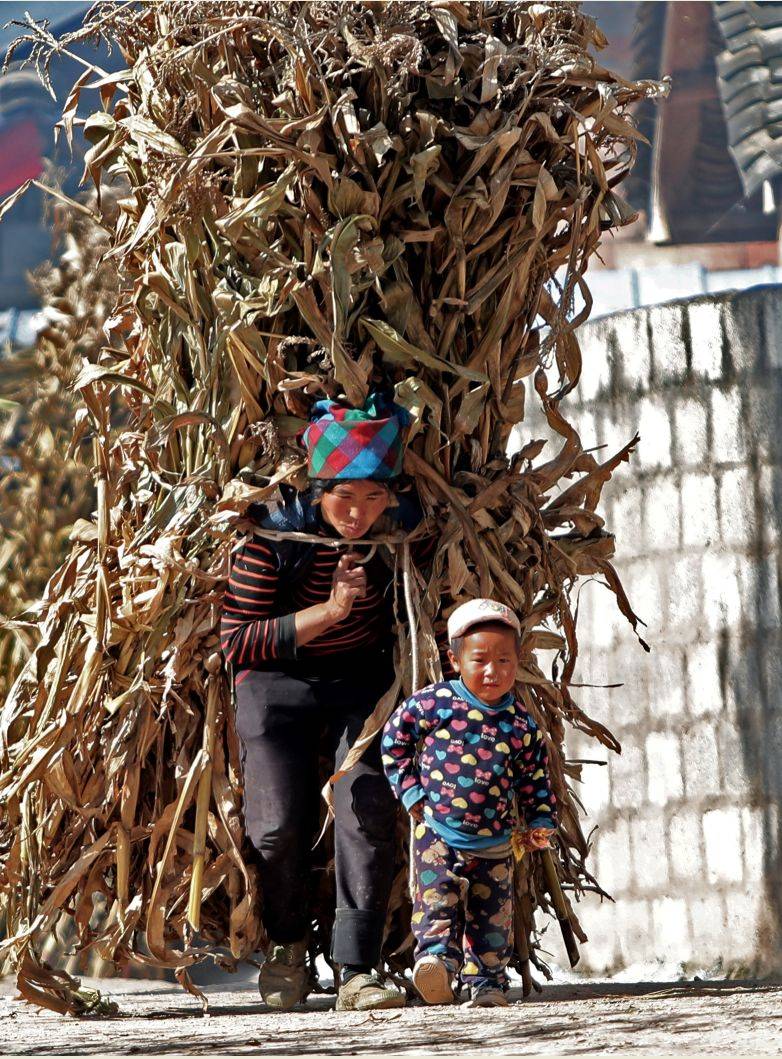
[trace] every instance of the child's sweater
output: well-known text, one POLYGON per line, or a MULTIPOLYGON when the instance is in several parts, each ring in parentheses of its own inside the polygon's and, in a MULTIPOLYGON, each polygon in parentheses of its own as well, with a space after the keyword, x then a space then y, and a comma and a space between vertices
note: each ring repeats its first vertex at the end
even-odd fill
POLYGON ((548 776, 546 746, 534 721, 510 693, 500 702, 491 706, 471 694, 460 679, 425 687, 405 701, 388 720, 382 739, 382 761, 395 794, 407 809, 423 799, 426 822, 452 847, 460 849, 483 849, 507 840, 512 828, 511 812, 514 793, 518 793, 519 806, 528 828, 557 826, 555 803, 548 776))

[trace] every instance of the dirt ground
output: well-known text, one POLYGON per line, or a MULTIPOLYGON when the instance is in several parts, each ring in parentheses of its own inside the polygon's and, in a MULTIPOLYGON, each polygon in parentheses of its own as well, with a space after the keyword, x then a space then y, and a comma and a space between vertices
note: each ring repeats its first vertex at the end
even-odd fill
POLYGON ((317 1056, 322 1055, 563 1055, 586 1056, 591 1054, 674 1055, 701 1054, 719 1055, 782 1055, 782 984, 725 981, 630 984, 599 983, 548 986, 525 1001, 514 991, 509 1009, 488 1011, 411 1006, 404 1010, 364 1014, 334 1013, 332 997, 312 998, 307 1009, 284 1015, 265 1012, 254 989, 245 982, 228 992, 223 984, 209 989, 211 1015, 204 1018, 199 1005, 175 986, 116 980, 99 984, 121 1007, 114 1018, 77 1020, 37 1010, 14 1000, 11 982, 0 984, 0 1053, 14 1055, 91 1055, 100 1054, 317 1056))

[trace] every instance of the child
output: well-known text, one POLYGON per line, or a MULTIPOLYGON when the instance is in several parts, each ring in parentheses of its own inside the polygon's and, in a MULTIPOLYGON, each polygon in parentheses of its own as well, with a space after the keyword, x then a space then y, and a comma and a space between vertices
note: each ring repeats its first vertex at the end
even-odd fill
POLYGON ((429 1004, 450 1003, 454 998, 452 980, 461 967, 461 982, 470 988, 470 1006, 507 1006, 507 965, 512 952, 513 896, 513 856, 510 842, 515 794, 526 821, 525 847, 545 848, 556 824, 555 801, 547 773, 547 753, 539 728, 512 695, 520 651, 521 624, 511 609, 490 599, 475 599, 455 609, 448 622, 449 660, 460 678, 426 687, 406 700, 387 722, 382 739, 383 766, 395 793, 416 822, 411 850, 416 880, 412 924, 417 943, 413 981, 422 998, 429 1004))

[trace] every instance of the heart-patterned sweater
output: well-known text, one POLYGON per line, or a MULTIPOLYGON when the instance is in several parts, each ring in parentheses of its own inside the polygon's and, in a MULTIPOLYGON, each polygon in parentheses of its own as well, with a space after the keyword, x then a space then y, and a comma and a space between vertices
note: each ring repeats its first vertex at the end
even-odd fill
POLYGON ((515 793, 527 827, 557 827, 556 800, 549 781, 546 744, 536 723, 511 694, 492 706, 473 695, 459 679, 428 686, 407 699, 393 714, 384 728, 381 747, 384 769, 396 796, 408 810, 420 800, 428 823, 450 846, 460 849, 483 849, 507 840, 512 829, 512 802, 515 793))

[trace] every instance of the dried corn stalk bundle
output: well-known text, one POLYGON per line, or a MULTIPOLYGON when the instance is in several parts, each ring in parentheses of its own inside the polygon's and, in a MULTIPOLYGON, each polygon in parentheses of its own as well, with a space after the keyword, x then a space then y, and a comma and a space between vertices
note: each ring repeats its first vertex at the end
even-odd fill
MULTIPOLYGON (((72 983, 40 964, 37 943, 65 911, 74 915, 81 945, 119 962, 135 959, 174 968, 189 989, 188 967, 226 945, 236 961, 261 943, 259 882, 243 847, 238 749, 216 627, 233 538, 249 503, 271 495, 282 480, 302 485, 303 461, 295 436, 315 398, 342 394, 358 404, 372 386, 390 385, 417 417, 405 462, 440 541, 433 569, 405 577, 418 651, 413 653, 408 623, 400 620, 399 682, 411 690, 410 656, 420 657, 420 680, 439 675, 432 629, 451 605, 476 592, 501 598, 525 615, 522 698, 547 733, 562 812, 559 870, 577 892, 592 879, 561 745, 569 723, 616 749, 611 733, 584 715, 569 694, 578 651, 570 592, 579 575, 603 575, 631 623, 637 623, 610 561, 613 544, 596 509, 603 486, 636 439, 601 464, 584 451, 560 404, 579 379, 582 362, 573 329, 589 311, 584 272, 606 226, 622 224, 628 213, 615 189, 632 164, 636 135, 626 108, 657 86, 626 82, 604 70, 590 53, 604 42, 593 22, 568 3, 159 3, 97 6, 85 31, 103 33, 123 50, 127 73, 84 75, 66 106, 66 122, 87 82, 97 80, 104 108, 86 122, 87 170, 96 183, 121 173, 129 186, 111 242, 128 293, 114 311, 124 335, 76 380, 94 433, 97 513, 46 590, 39 646, 9 695, 2 716, 3 886, 9 910, 8 952, 25 996, 65 1011, 80 1009, 72 983), (525 399, 538 400, 561 443, 547 461, 533 438, 510 461, 504 452, 511 428, 523 418, 525 399), (107 401, 119 391, 130 420, 114 436, 107 401), (109 903, 110 915, 100 929, 89 924, 98 893, 109 903), (547 677, 535 658, 539 648, 557 651, 555 670, 547 677), (570 303, 578 286, 588 308, 574 320, 570 303)), ((548 904, 537 868, 518 873, 519 961, 527 970, 533 907, 548 904)), ((396 967, 410 956, 403 866, 389 913, 389 958, 396 967)), ((32 33, 43 70, 51 51, 45 34, 32 33)), ((315 939, 324 952, 329 924, 320 909, 315 939)))
MULTIPOLYGON (((39 267, 30 280, 39 297, 45 323, 31 347, 12 350, 3 357, 0 379, 0 519, 2 538, 0 549, 0 696, 3 700, 37 640, 36 607, 51 576, 68 554, 70 529, 79 518, 87 518, 94 509, 94 488, 81 431, 73 432, 79 403, 71 387, 84 359, 93 360, 106 339, 102 329, 117 298, 117 267, 101 259, 109 245, 105 230, 81 212, 58 204, 54 211, 54 226, 59 252, 55 259, 39 267)), ((103 203, 109 217, 108 201, 103 203)))

